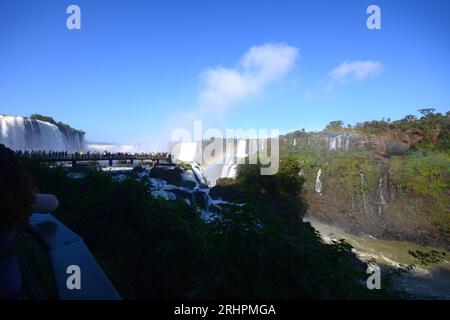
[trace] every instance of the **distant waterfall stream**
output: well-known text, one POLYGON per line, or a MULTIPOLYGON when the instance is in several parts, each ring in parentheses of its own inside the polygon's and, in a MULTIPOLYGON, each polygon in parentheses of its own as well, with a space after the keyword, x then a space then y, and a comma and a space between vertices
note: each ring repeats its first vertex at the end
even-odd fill
POLYGON ((362 197, 363 199, 364 213, 368 213, 368 208, 367 199, 365 191, 365 187, 364 174, 362 173, 360 173, 360 185, 362 197))
POLYGON ((321 194, 322 190, 321 174, 322 170, 320 168, 317 173, 315 185, 315 191, 320 194, 321 194))

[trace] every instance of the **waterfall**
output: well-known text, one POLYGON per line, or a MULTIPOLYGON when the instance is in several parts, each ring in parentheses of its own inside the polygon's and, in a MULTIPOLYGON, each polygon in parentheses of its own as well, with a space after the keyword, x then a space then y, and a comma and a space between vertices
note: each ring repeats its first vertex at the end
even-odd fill
POLYGON ((319 169, 317 173, 315 186, 315 190, 317 193, 321 194, 322 190, 321 173, 321 169, 319 169))
POLYGON ((297 144, 297 140, 295 137, 294 139, 294 146, 295 148, 297 144))
POLYGON ((335 151, 336 149, 336 137, 331 137, 330 139, 329 146, 329 150, 331 151, 335 151))
POLYGON ((349 151, 349 146, 350 142, 351 134, 347 136, 346 137, 344 149, 345 151, 349 151))
POLYGON ((225 178, 223 177, 230 178, 234 178, 236 174, 236 171, 237 167, 235 163, 235 161, 234 148, 230 148, 228 143, 226 151, 225 156, 225 158, 221 173, 219 178, 225 178))
POLYGON ((199 143, 195 142, 183 142, 179 144, 172 148, 172 155, 173 153, 175 159, 185 162, 200 162, 202 161, 198 159, 200 155, 200 159, 201 157, 201 152, 199 143))
POLYGON ((368 213, 368 209, 367 200, 364 188, 364 174, 362 173, 360 173, 360 183, 361 191, 363 199, 364 212, 367 213, 368 213))
POLYGON ((383 187, 382 189, 383 183, 383 178, 380 178, 379 181, 379 192, 380 200, 381 204, 386 204, 385 197, 384 199, 383 192, 383 187))
POLYGON ((378 189, 379 195, 379 199, 380 201, 378 206, 379 212, 380 215, 382 212, 382 205, 385 205, 386 203, 385 199, 383 195, 383 179, 382 176, 379 180, 378 189))
MULTIPOLYGON (((182 142, 177 144, 171 148, 171 152, 175 160, 191 163, 201 163, 202 166, 195 165, 196 176, 197 174, 203 183, 208 180, 208 186, 214 186, 219 178, 235 178, 237 171, 238 164, 243 163, 247 156, 247 145, 248 141, 244 139, 240 139, 235 144, 235 140, 225 140, 225 149, 221 148, 216 150, 214 159, 206 164, 202 158, 202 143, 192 142, 182 142)), ((257 143, 256 139, 253 143, 257 143)), ((263 139, 261 142, 265 142, 263 139)))
POLYGON ((247 155, 247 141, 243 139, 240 139, 238 142, 237 148, 237 152, 236 154, 237 158, 244 159, 247 155))
POLYGON ((207 176, 203 168, 198 164, 194 162, 192 163, 191 164, 192 170, 198 181, 203 184, 207 186, 209 185, 209 181, 207 176))
POLYGON ((84 133, 68 127, 61 127, 51 123, 19 116, 14 116, 0 115, 0 143, 14 150, 57 151, 67 151, 72 152, 85 150, 84 133))
POLYGON ((337 149, 341 149, 342 143, 342 135, 339 135, 335 137, 331 137, 329 143, 329 150, 332 151, 336 151, 337 149))
MULTIPOLYGON (((181 160, 187 162, 193 162, 202 163, 202 168, 203 172, 208 179, 211 187, 215 185, 217 180, 221 178, 235 178, 237 171, 238 164, 243 163, 247 156, 247 143, 254 143, 253 149, 257 149, 257 141, 248 141, 244 139, 239 139, 236 144, 236 140, 223 140, 224 144, 224 148, 216 148, 214 157, 207 163, 202 161, 202 152, 200 143, 181 143, 181 145, 171 149, 177 152, 172 152, 175 160, 181 160)), ((261 146, 266 143, 266 139, 260 139, 261 146)))
POLYGON ((239 160, 245 159, 247 155, 246 149, 247 147, 247 141, 243 139, 238 140, 236 152, 233 152, 235 148, 227 148, 224 167, 223 166, 221 177, 235 178, 237 172, 237 168, 239 160))

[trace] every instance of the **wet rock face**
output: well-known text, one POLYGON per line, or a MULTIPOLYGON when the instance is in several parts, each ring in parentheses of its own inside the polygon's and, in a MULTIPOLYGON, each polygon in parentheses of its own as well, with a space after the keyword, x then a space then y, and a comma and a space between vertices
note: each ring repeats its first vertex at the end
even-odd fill
POLYGON ((347 173, 329 168, 323 172, 323 188, 319 194, 314 188, 314 170, 310 175, 311 182, 306 197, 309 206, 308 215, 324 223, 337 226, 350 233, 355 234, 365 233, 381 239, 410 241, 418 244, 439 247, 446 249, 450 248, 449 230, 444 225, 433 220, 433 210, 437 211, 442 207, 442 212, 448 209, 439 204, 436 198, 423 196, 408 190, 403 190, 399 185, 398 177, 393 177, 388 174, 388 168, 383 167, 373 171, 357 172, 350 179, 344 175, 347 173))
POLYGON ((140 174, 141 178, 147 179, 153 196, 158 197, 160 196, 170 200, 182 200, 190 205, 194 205, 203 210, 208 210, 210 199, 208 186, 202 182, 202 181, 193 170, 187 170, 177 167, 155 167, 140 174))
MULTIPOLYGON (((225 205, 236 204, 224 200, 230 198, 226 194, 225 189, 223 195, 214 199, 210 196, 211 189, 206 185, 207 179, 206 175, 199 168, 191 170, 187 170, 177 167, 154 167, 156 168, 147 169, 138 174, 140 178, 148 183, 152 196, 156 198, 161 197, 167 200, 179 200, 183 201, 189 205, 196 206, 202 213, 201 217, 206 221, 213 221, 217 216, 217 212, 225 205)), ((233 200, 239 194, 233 187, 233 200)))
POLYGON ((149 177, 164 180, 171 184, 175 186, 182 187, 193 190, 196 186, 196 183, 193 181, 184 179, 183 174, 184 170, 178 167, 156 167, 151 169, 149 173, 149 177))
POLYGON ((191 191, 186 190, 177 188, 172 188, 170 192, 171 192, 176 195, 176 199, 181 199, 189 202, 189 204, 192 204, 193 198, 193 192, 191 191))

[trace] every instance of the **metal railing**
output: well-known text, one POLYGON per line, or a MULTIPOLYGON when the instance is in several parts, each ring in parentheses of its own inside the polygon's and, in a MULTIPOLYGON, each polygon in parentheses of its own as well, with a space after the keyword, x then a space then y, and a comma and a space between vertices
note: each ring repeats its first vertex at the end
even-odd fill
POLYGON ((30 218, 29 223, 30 227, 29 231, 32 235, 46 252, 48 256, 51 267, 58 298, 62 300, 117 300, 121 298, 87 247, 84 243, 82 238, 50 214, 40 214, 34 213, 30 218))

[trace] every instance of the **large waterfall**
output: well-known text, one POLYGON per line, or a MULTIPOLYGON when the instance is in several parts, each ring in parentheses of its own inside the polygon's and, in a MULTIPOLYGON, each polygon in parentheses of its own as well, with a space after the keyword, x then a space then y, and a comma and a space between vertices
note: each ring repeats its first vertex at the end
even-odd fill
POLYGON ((248 141, 243 139, 239 139, 236 144, 234 140, 225 140, 224 145, 225 150, 215 150, 217 151, 213 161, 209 163, 204 163, 205 171, 208 177, 211 186, 214 186, 219 178, 235 178, 237 171, 237 167, 239 162, 243 163, 243 162, 247 155, 247 145, 248 141))
POLYGON ((61 128, 54 124, 35 119, 17 116, 0 115, 0 143, 14 150, 37 150, 67 151, 71 152, 76 151, 81 151, 85 149, 84 133, 68 127, 61 128))
POLYGON ((175 160, 191 163, 200 163, 203 169, 203 173, 209 181, 210 186, 214 186, 216 182, 219 178, 235 178, 238 164, 243 162, 247 155, 247 145, 248 141, 244 139, 239 139, 236 144, 234 140, 223 140, 224 144, 222 149, 215 150, 215 154, 212 158, 210 155, 203 155, 202 152, 206 152, 200 142, 184 142, 176 144, 171 148, 171 152, 174 156, 175 160), (210 157, 209 162, 205 162, 207 157, 210 157))
POLYGON ((221 177, 233 178, 236 176, 237 170, 238 161, 246 158, 246 153, 247 141, 245 140, 238 140, 236 153, 235 151, 234 153, 234 149, 228 150, 231 148, 227 148, 226 157, 225 156, 225 161, 222 172, 221 177))
POLYGON ((184 142, 177 144, 171 148, 171 152, 177 160, 190 163, 190 162, 194 162, 201 163, 202 161, 202 148, 201 143, 195 142, 184 142))

